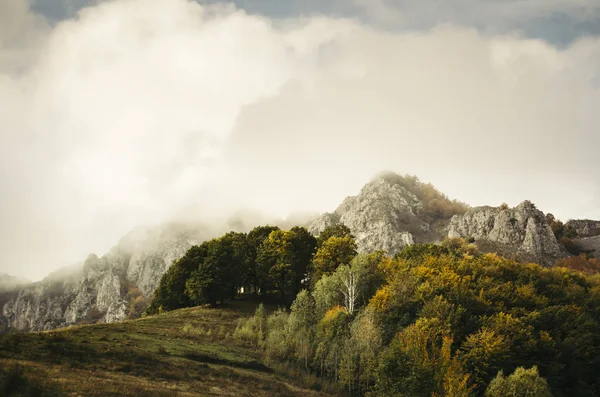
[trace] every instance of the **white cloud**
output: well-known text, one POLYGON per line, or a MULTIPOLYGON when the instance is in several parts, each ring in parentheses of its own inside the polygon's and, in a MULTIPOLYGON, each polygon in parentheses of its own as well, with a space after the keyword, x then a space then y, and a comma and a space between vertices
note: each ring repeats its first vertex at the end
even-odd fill
POLYGON ((91 250, 101 253, 136 224, 162 221, 174 216, 216 218, 242 207, 283 215, 289 212, 332 210, 345 195, 353 193, 375 173, 385 169, 415 173, 456 197, 474 204, 493 204, 530 199, 561 217, 600 217, 598 173, 600 166, 596 150, 600 142, 595 126, 599 124, 600 93, 591 83, 598 74, 600 40, 584 39, 563 50, 543 42, 511 35, 485 36, 470 27, 444 26, 419 33, 391 33, 351 20, 317 17, 274 21, 225 6, 204 7, 186 0, 118 0, 85 9, 75 18, 51 28, 25 7, 10 9, 18 20, 27 21, 28 41, 15 41, 15 27, 2 31, 0 57, 0 181, 4 189, 0 201, 0 269, 34 278, 82 258, 91 250))

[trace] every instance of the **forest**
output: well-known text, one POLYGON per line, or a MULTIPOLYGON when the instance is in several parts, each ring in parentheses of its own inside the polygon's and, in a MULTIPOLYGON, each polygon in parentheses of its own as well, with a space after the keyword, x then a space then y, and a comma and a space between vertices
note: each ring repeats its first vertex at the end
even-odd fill
POLYGON ((233 336, 243 343, 261 350, 270 362, 292 366, 327 380, 347 395, 384 396, 599 396, 600 389, 600 276, 595 262, 585 261, 584 256, 561 261, 552 267, 506 259, 495 254, 479 252, 476 246, 462 239, 445 240, 442 245, 422 244, 408 246, 392 258, 382 252, 358 254, 354 238, 344 225, 327 228, 316 238, 300 226, 285 231, 273 226, 260 226, 247 233, 230 233, 192 248, 167 270, 145 315, 206 304, 213 305, 243 296, 278 297, 280 309, 269 312, 260 304, 253 316, 239 320, 233 336))

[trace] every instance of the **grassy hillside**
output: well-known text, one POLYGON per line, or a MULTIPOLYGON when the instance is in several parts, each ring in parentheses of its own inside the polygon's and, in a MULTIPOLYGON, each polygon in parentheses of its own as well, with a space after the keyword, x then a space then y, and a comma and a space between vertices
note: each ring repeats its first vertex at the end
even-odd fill
POLYGON ((184 309, 122 323, 82 326, 42 333, 0 335, 0 395, 45 396, 304 396, 324 396, 329 394, 315 391, 321 387, 310 378, 290 370, 276 369, 266 365, 260 354, 234 340, 231 335, 239 318, 249 316, 257 305, 248 301, 238 301, 216 309, 206 308, 184 309))

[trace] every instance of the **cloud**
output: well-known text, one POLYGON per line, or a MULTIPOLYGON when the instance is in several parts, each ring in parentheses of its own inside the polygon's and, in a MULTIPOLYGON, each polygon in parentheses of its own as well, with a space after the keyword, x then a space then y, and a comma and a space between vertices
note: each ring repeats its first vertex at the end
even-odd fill
POLYGON ((443 24, 450 24, 473 27, 488 35, 516 33, 522 36, 544 40, 564 47, 582 37, 600 34, 600 4, 594 0, 485 0, 460 0, 446 1, 424 0, 354 0, 353 3, 358 13, 372 23, 394 29, 421 31, 443 24))
POLYGON ((287 213, 332 210, 346 195, 355 193, 372 175, 384 169, 416 173, 454 197, 475 204, 496 204, 531 199, 542 209, 563 217, 600 217, 597 149, 600 139, 594 127, 598 124, 600 41, 596 38, 582 39, 564 49, 516 35, 487 35, 471 27, 444 25, 416 33, 386 30, 355 20, 322 16, 276 19, 250 14, 228 5, 203 6, 186 0, 116 0, 85 8, 74 17, 52 27, 21 0, 20 6, 2 9, 6 21, 26 21, 0 31, 0 182, 4 188, 0 201, 0 269, 37 279, 55 268, 79 261, 91 251, 103 253, 133 226, 176 218, 219 222, 243 208, 283 217, 287 213))

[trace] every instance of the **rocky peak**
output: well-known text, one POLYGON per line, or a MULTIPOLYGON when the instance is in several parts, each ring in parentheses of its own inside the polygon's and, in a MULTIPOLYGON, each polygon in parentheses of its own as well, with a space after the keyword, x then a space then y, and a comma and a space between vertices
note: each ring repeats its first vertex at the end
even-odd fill
POLYGON ((487 206, 472 208, 463 215, 454 216, 451 220, 448 229, 448 237, 472 238, 485 250, 492 250, 508 256, 512 256, 544 263, 551 263, 558 258, 566 256, 566 252, 557 241, 544 213, 536 208, 534 204, 529 201, 525 201, 513 209, 506 206, 492 207, 487 206))
MULTIPOLYGON (((360 252, 367 252, 377 250, 383 250, 391 254, 398 252, 406 245, 420 242, 433 241, 440 237, 435 229, 435 220, 427 210, 428 203, 420 196, 418 189, 434 189, 429 185, 422 184, 415 178, 386 173, 378 176, 365 185, 361 190, 358 195, 347 197, 333 213, 326 213, 314 221, 309 227, 310 232, 318 236, 326 227, 341 223, 347 226, 356 238, 357 245, 360 252)), ((444 200, 448 200, 440 193, 436 191, 434 197, 444 200)))

